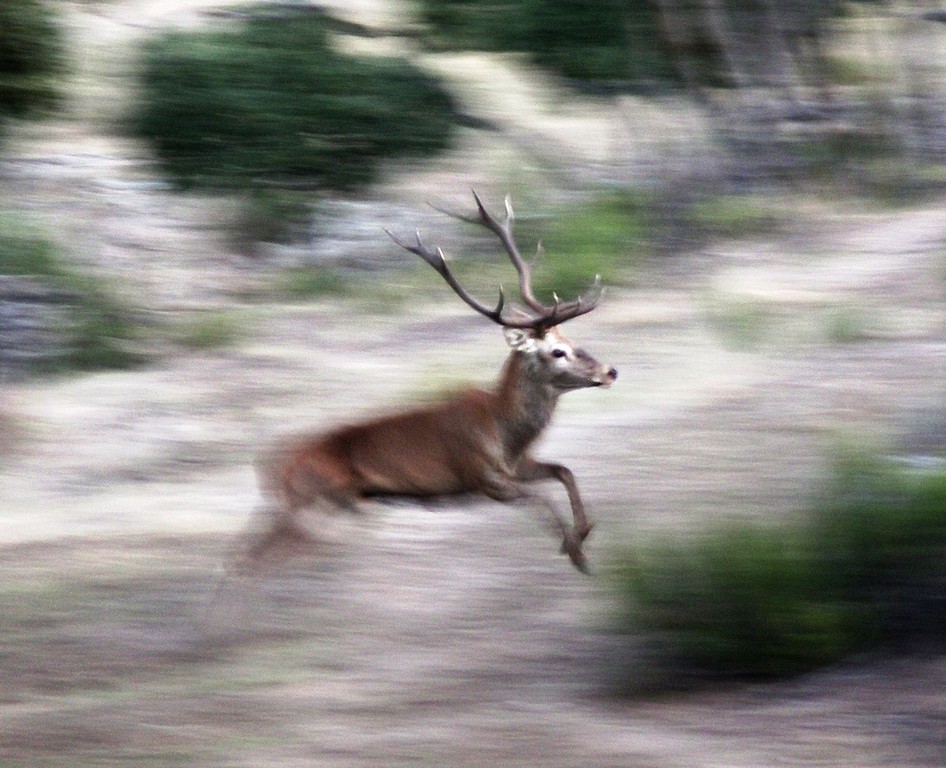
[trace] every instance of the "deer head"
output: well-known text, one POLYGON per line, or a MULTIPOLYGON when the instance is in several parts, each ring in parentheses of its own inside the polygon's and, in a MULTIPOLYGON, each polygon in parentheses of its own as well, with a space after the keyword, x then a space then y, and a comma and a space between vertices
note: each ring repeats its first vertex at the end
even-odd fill
POLYGON ((471 308, 503 327, 506 341, 525 366, 535 382, 543 385, 554 395, 571 390, 589 387, 610 386, 617 377, 617 369, 601 364, 587 352, 571 343, 558 329, 563 323, 590 312, 595 308, 602 294, 600 276, 596 276, 589 294, 564 303, 554 293, 552 305, 545 305, 536 298, 532 285, 532 265, 523 258, 515 242, 512 230, 514 215, 509 196, 505 200, 506 218, 501 223, 487 211, 475 190, 473 194, 477 207, 477 216, 467 216, 436 208, 442 212, 466 222, 484 226, 498 236, 518 275, 522 306, 507 306, 505 294, 501 286, 496 307, 491 307, 482 303, 464 289, 448 266, 442 249, 430 250, 416 232, 416 244, 405 243, 386 229, 387 234, 402 248, 419 256, 439 273, 456 294, 471 308))

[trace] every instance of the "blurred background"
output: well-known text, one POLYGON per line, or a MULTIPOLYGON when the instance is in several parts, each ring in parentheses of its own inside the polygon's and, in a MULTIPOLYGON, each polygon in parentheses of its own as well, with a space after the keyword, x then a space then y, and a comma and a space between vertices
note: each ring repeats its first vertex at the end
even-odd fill
POLYGON ((946 765, 946 205, 946 7, 934 2, 745 0, 219 2, 214 0, 3 0, 0 15, 0 762, 4 766, 471 766, 782 765, 946 765), (250 582, 222 579, 222 564, 259 501, 252 460, 277 435, 327 427, 497 376, 506 352, 501 335, 462 305, 431 270, 392 244, 383 229, 444 247, 463 283, 486 301, 515 280, 495 241, 427 205, 472 212, 472 187, 496 213, 510 193, 523 252, 543 246, 535 277, 540 297, 576 297, 600 274, 607 293, 595 312, 569 324, 569 336, 622 373, 612 390, 570 393, 536 453, 572 467, 597 527, 587 545, 593 577, 575 573, 533 511, 478 499, 370 504, 318 552, 250 582))

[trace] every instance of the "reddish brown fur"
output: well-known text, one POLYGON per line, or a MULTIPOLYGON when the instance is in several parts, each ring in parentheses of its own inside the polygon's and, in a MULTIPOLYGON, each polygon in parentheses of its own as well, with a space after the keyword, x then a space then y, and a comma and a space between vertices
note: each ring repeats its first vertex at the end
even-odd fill
MULTIPOLYGON (((382 495, 426 497, 479 491, 500 501, 528 497, 549 503, 523 488, 523 482, 542 479, 557 479, 567 488, 576 523, 572 533, 555 514, 566 541, 565 548, 579 567, 585 566, 579 546, 590 530, 571 472, 559 465, 537 462, 528 455, 528 449, 550 420, 560 391, 542 380, 543 370, 527 352, 512 351, 495 390, 468 389, 434 405, 395 413, 320 434, 284 441, 260 463, 261 485, 273 501, 274 521, 250 544, 248 560, 257 561, 282 535, 310 536, 295 513, 307 508, 321 505, 355 509, 360 498, 382 495)), ((581 359, 588 386, 610 383, 616 374, 582 352, 581 359)))
POLYGON ((426 408, 393 414, 362 423, 342 427, 328 433, 304 438, 285 447, 279 464, 274 467, 273 489, 289 507, 297 508, 310 504, 319 494, 356 498, 381 494, 423 496, 451 494, 475 489, 478 472, 470 466, 484 442, 495 441, 496 425, 490 417, 490 394, 472 389, 442 403, 426 408))

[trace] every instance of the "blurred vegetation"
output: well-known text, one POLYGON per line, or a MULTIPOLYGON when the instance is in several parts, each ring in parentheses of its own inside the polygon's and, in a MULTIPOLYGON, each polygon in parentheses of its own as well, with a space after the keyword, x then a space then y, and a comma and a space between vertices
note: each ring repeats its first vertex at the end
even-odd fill
POLYGON ((21 116, 53 107, 59 98, 59 81, 64 74, 66 59, 64 43, 53 5, 39 0, 4 0, 0 5, 0 123, 6 117, 21 116))
POLYGON ((594 3, 527 0, 518 3, 483 0, 421 0, 421 17, 427 24, 429 44, 448 48, 522 52, 531 62, 577 84, 649 93, 685 90, 704 112, 721 160, 726 159, 729 186, 741 192, 747 185, 812 179, 817 184, 833 183, 846 194, 863 192, 893 201, 930 184, 917 176, 933 161, 943 163, 941 76, 911 51, 939 44, 937 25, 920 14, 905 14, 892 3, 807 0, 773 3, 762 0, 610 0, 594 3))
POLYGON ((38 370, 51 371, 82 369, 124 368, 143 361, 141 354, 134 349, 139 330, 131 312, 116 299, 103 281, 81 274, 67 265, 55 244, 47 238, 7 214, 0 218, 0 276, 28 277, 48 289, 51 295, 50 309, 63 310, 47 312, 46 318, 54 324, 51 329, 60 341, 34 359, 38 370))
POLYGON ((767 525, 745 521, 721 523, 690 539, 653 541, 635 548, 615 574, 622 608, 620 629, 635 639, 646 669, 638 669, 628 686, 671 686, 715 679, 769 678, 805 672, 863 650, 943 642, 946 618, 946 468, 910 469, 891 460, 853 458, 840 462, 830 486, 800 523, 767 525))
MULTIPOLYGON (((844 2, 817 0, 799 0, 774 7, 762 0, 727 0, 715 3, 686 0, 600 0, 591 4, 580 0, 524 0, 520 2, 498 2, 494 0, 421 0, 421 19, 429 25, 431 42, 444 48, 523 52, 536 64, 571 80, 594 82, 634 90, 664 90, 682 87, 738 87, 747 83, 751 71, 767 58, 795 54, 802 46, 824 35, 829 22, 844 12, 844 2)), ((854 77, 860 74, 843 62, 833 61, 839 77, 854 77)), ((818 66, 828 66, 827 58, 818 66)))
POLYGON ((186 349, 195 350, 211 350, 230 346, 239 340, 244 334, 244 325, 239 316, 232 312, 224 311, 204 311, 192 315, 179 324, 176 334, 176 342, 186 349))
POLYGON ((403 59, 358 57, 341 54, 333 45, 320 14, 282 9, 278 15, 260 10, 230 27, 217 31, 169 33, 148 45, 144 60, 142 105, 134 121, 134 130, 153 144, 165 169, 182 188, 198 187, 222 190, 251 190, 247 225, 260 236, 276 237, 279 222, 296 218, 301 210, 292 190, 354 190, 374 180, 385 158, 429 155, 449 147, 455 119, 453 101, 437 82, 403 59))
POLYGON ((551 302, 553 292, 564 299, 574 297, 586 291, 596 275, 600 275, 604 285, 625 284, 632 280, 633 270, 648 253, 648 244, 652 236, 651 221, 652 205, 647 195, 631 191, 603 193, 583 204, 568 208, 555 216, 549 229, 542 233, 543 252, 535 272, 535 290, 541 300, 551 302))
POLYGON ((231 244, 237 251, 247 255, 256 255, 259 243, 289 243, 296 232, 308 224, 311 213, 311 193, 291 188, 274 187, 244 190, 235 201, 236 208, 228 234, 231 244))
MULTIPOLYGON (((542 214, 530 215, 518 204, 514 229, 520 249, 527 259, 534 259, 533 284, 539 300, 552 302, 553 293, 566 300, 587 292, 597 274, 605 286, 634 284, 637 271, 653 257, 671 227, 678 238, 684 232, 688 243, 712 237, 744 238, 771 232, 782 225, 781 211, 757 196, 723 194, 702 196, 691 202, 676 201, 676 222, 664 212, 664 197, 639 188, 621 187, 598 190, 564 206, 547 207, 542 214)), ((494 239, 477 226, 469 231, 482 240, 481 251, 495 256, 494 266, 480 258, 461 258, 452 266, 465 284, 486 295, 499 283, 507 283, 509 265, 494 239)), ((741 304, 713 308, 712 318, 740 347, 759 338, 768 326, 759 324, 767 312, 762 306, 741 304)), ((299 297, 344 291, 344 276, 331 272, 322 277, 310 269, 289 272, 285 293, 299 297)))
POLYGON ((709 297, 706 309, 708 322, 719 336, 722 343, 727 349, 744 351, 758 348, 770 336, 775 320, 772 307, 763 301, 745 296, 730 296, 723 294, 709 297))
POLYGON ((780 217, 773 205, 757 197, 724 193, 703 197, 693 202, 687 214, 687 221, 699 235, 716 239, 725 238, 739 238, 771 232, 780 225, 780 217))
POLYGON ((348 279, 340 270, 325 267, 315 268, 308 266, 301 266, 285 270, 280 276, 275 287, 276 294, 290 300, 304 300, 333 295, 343 295, 349 292, 351 285, 348 279))
POLYGON ((421 18, 431 26, 434 44, 451 48, 525 52, 535 64, 570 79, 603 83, 656 82, 667 84, 680 82, 659 33, 657 7, 649 1, 605 0, 589 3, 578 0, 523 0, 519 2, 496 2, 492 0, 421 0, 421 18))
POLYGON ((864 342, 876 337, 877 318, 876 313, 866 307, 849 305, 835 308, 827 313, 824 336, 828 342, 838 345, 849 345, 864 342))

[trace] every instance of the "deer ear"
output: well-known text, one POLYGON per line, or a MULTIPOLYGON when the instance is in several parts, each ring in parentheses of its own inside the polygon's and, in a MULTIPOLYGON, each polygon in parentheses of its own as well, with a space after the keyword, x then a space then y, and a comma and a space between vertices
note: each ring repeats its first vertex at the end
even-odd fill
POLYGON ((526 329, 504 327, 503 331, 507 344, 513 349, 522 352, 533 352, 537 347, 537 340, 530 330, 526 329))

